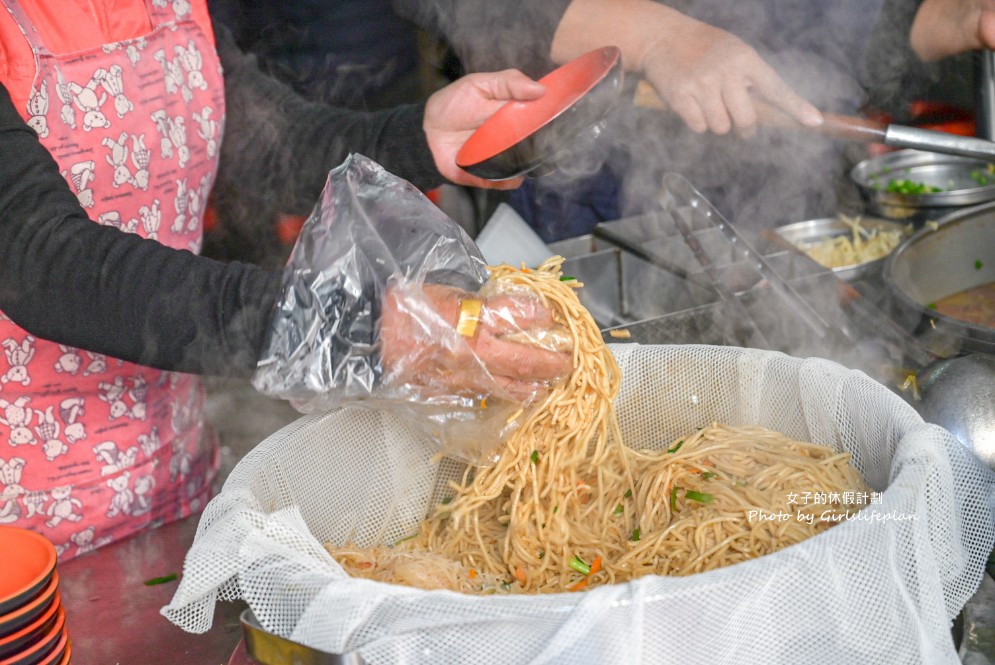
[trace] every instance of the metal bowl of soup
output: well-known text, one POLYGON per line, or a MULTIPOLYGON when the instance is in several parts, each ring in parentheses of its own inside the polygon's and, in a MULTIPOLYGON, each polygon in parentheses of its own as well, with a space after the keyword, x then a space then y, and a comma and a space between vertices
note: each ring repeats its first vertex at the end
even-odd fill
POLYGON ((929 340, 931 348, 938 355, 945 357, 964 352, 977 352, 995 355, 995 202, 954 213, 924 227, 901 244, 888 258, 884 267, 883 278, 891 298, 893 313, 899 322, 929 340))

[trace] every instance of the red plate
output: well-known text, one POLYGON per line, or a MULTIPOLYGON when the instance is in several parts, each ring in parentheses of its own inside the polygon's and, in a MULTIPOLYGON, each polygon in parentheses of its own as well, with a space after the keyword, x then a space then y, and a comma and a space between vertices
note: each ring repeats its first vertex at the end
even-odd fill
POLYGON ((60 603, 53 602, 33 621, 19 630, 7 636, 0 638, 0 658, 7 658, 23 649, 46 633, 59 618, 60 614, 64 618, 64 611, 60 603))
POLYGON ((0 616, 0 638, 10 635, 22 629, 47 610, 50 604, 54 602, 59 603, 60 599, 57 589, 59 581, 59 574, 55 571, 41 592, 27 603, 10 613, 0 616))
MULTIPOLYGON (((59 641, 49 654, 33 665, 63 665, 69 662, 69 658, 71 653, 70 644, 67 630, 63 630, 59 641)), ((28 665, 23 663, 18 663, 18 665, 28 665)))
POLYGON ((58 661, 61 656, 68 638, 65 628, 65 612, 59 614, 56 623, 38 640, 30 645, 25 649, 10 657, 0 661, 0 665, 50 665, 58 661))
POLYGON ((55 569, 57 555, 53 544, 46 538, 32 531, 16 527, 0 526, 0 569, 4 570, 4 575, 0 576, 0 624, 3 616, 25 604, 42 590, 55 569))
MULTIPOLYGON (((62 655, 62 659, 58 663, 58 665, 68 665, 70 662, 72 650, 71 647, 71 640, 67 640, 65 645, 65 649, 62 655)), ((48 665, 43 663, 42 665, 48 665)))

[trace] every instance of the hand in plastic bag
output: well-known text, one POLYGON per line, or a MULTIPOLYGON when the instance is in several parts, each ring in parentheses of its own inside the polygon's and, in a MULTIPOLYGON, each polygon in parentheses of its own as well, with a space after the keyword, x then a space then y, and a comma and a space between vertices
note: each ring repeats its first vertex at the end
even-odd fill
POLYGON ((381 337, 385 383, 416 386, 427 396, 446 395, 492 396, 525 403, 546 392, 554 383, 568 375, 571 369, 571 355, 564 345, 542 344, 543 333, 548 337, 557 329, 550 311, 535 297, 499 294, 482 299, 464 291, 440 285, 425 284, 411 288, 393 288, 388 291, 381 322, 381 337))
POLYGON ((289 400, 302 412, 319 412, 349 404, 393 411, 432 436, 445 451, 481 464, 521 421, 523 410, 538 403, 571 370, 571 356, 563 335, 537 297, 528 293, 500 293, 486 285, 488 274, 482 255, 464 231, 410 184, 390 174, 366 157, 354 155, 331 172, 319 203, 306 222, 284 272, 283 289, 252 384, 264 394, 289 400))

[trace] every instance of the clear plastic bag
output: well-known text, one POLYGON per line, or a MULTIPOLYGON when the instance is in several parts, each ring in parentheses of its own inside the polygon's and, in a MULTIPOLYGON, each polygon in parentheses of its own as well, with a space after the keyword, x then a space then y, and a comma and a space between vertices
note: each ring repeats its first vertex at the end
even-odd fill
POLYGON ((466 233, 414 187, 363 156, 353 155, 330 173, 320 200, 304 225, 284 272, 283 295, 278 302, 253 384, 261 393, 290 400, 299 411, 312 414, 348 404, 387 410, 412 420, 447 452, 481 464, 521 420, 521 414, 545 393, 549 383, 511 382, 494 375, 476 351, 483 344, 497 339, 541 346, 545 343, 535 331, 515 328, 527 309, 540 307, 538 299, 527 294, 481 291, 489 276, 483 256, 466 233), (464 301, 475 306, 470 331, 456 329, 463 322, 464 301), (498 327, 503 334, 478 339, 498 327))

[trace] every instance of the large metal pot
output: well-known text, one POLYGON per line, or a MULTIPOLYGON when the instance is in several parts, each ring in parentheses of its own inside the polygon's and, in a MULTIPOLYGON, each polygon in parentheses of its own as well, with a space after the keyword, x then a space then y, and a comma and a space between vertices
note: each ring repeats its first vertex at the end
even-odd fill
POLYGON ((935 225, 928 225, 900 245, 889 257, 884 268, 883 277, 890 296, 896 320, 910 330, 916 331, 932 352, 942 357, 950 357, 963 353, 976 352, 995 355, 995 329, 945 316, 929 306, 947 296, 972 288, 995 282, 995 202, 950 214, 935 225))

